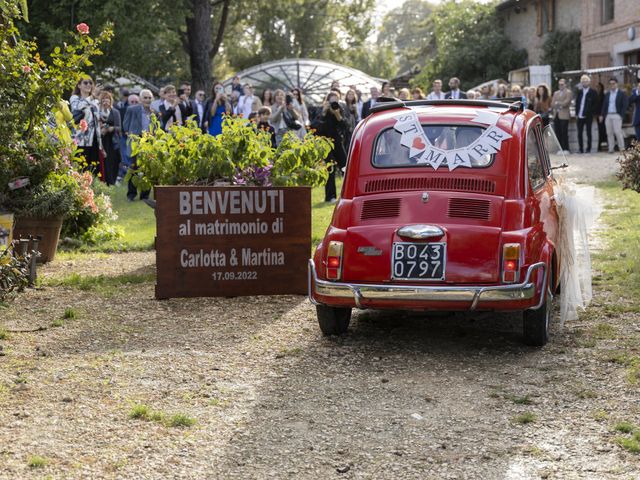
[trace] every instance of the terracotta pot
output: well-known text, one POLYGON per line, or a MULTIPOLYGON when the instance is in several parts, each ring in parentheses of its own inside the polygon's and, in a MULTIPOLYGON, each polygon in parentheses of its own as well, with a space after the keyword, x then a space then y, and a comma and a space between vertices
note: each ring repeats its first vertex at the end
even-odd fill
POLYGON ((46 263, 54 259, 63 222, 63 217, 40 218, 36 217, 17 217, 13 234, 14 239, 23 238, 27 238, 30 236, 41 236, 42 238, 38 246, 41 255, 38 259, 38 263, 46 263))

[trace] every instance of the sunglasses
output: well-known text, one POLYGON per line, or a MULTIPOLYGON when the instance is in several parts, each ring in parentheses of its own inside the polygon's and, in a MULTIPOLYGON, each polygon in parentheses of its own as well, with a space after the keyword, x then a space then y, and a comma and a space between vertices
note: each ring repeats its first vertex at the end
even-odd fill
POLYGON ((89 80, 83 80, 81 83, 84 85, 93 85, 93 82, 89 80))

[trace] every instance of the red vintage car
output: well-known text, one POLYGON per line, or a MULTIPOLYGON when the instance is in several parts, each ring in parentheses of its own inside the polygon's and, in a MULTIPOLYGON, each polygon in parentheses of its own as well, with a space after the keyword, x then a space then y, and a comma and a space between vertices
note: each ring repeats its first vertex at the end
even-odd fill
POLYGON ((553 187, 552 169, 541 118, 517 102, 453 100, 404 102, 389 99, 375 106, 372 114, 359 124, 354 132, 340 198, 325 236, 309 263, 309 299, 316 305, 319 324, 323 334, 342 334, 348 329, 352 308, 365 309, 523 311, 524 343, 540 346, 547 342, 553 295, 558 289, 559 256, 556 250, 559 222, 553 187))

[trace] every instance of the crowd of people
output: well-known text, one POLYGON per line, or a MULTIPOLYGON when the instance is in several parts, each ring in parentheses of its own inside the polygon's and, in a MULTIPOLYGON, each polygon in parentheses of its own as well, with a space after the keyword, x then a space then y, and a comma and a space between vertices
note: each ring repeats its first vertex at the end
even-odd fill
MULTIPOLYGON (((334 146, 327 161, 335 164, 325 188, 325 200, 333 203, 336 199, 335 175, 343 171, 352 134, 358 122, 369 115, 373 106, 383 97, 397 98, 401 100, 440 100, 453 99, 496 100, 516 97, 527 108, 539 114, 545 126, 552 122, 562 149, 569 154, 568 129, 573 93, 562 78, 555 93, 545 84, 522 87, 516 84, 483 85, 477 90, 462 91, 460 79, 453 77, 448 81, 448 91, 444 92, 442 79, 434 79, 431 92, 426 94, 419 88, 394 90, 388 82, 370 89, 367 100, 356 86, 344 87, 334 81, 320 106, 307 105, 301 88, 265 90, 259 96, 253 86, 235 76, 229 90, 217 81, 208 96, 204 90, 197 90, 192 97, 191 83, 183 82, 177 87, 168 84, 159 90, 159 98, 155 98, 151 90, 143 89, 135 93, 125 88, 119 89, 117 102, 112 88, 96 86, 90 77, 84 77, 77 84, 69 103, 76 124, 75 139, 92 171, 110 185, 121 181, 129 168, 135 166, 128 137, 150 130, 154 116, 165 131, 175 124, 181 125, 191 118, 204 133, 220 135, 225 115, 237 115, 254 122, 257 128, 270 132, 273 147, 277 147, 289 130, 303 139, 309 129, 334 140, 334 146)), ((622 120, 629 106, 636 104, 634 120, 636 135, 640 139, 640 93, 636 87, 628 98, 619 88, 615 78, 610 78, 608 92, 600 82, 593 90, 590 77, 584 74, 577 89, 575 101, 579 151, 589 153, 592 148, 592 124, 595 119, 599 128, 596 150, 606 141, 609 152, 613 152, 617 141, 618 150, 623 150, 622 120)), ((130 181, 127 196, 132 202, 137 196, 136 189, 130 181)), ((141 192, 141 199, 148 197, 149 192, 141 192)))

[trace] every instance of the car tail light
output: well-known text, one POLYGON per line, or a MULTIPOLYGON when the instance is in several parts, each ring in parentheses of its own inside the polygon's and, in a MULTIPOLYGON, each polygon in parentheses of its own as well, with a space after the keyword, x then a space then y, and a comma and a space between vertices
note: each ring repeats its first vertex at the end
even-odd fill
POLYGON ((514 243, 508 243, 503 245, 502 275, 502 279, 504 283, 513 283, 517 281, 519 277, 520 263, 520 244, 514 243))
POLYGON ((341 273, 343 250, 343 242, 335 241, 330 241, 328 246, 327 267, 327 279, 332 280, 339 280, 341 277, 341 273))

